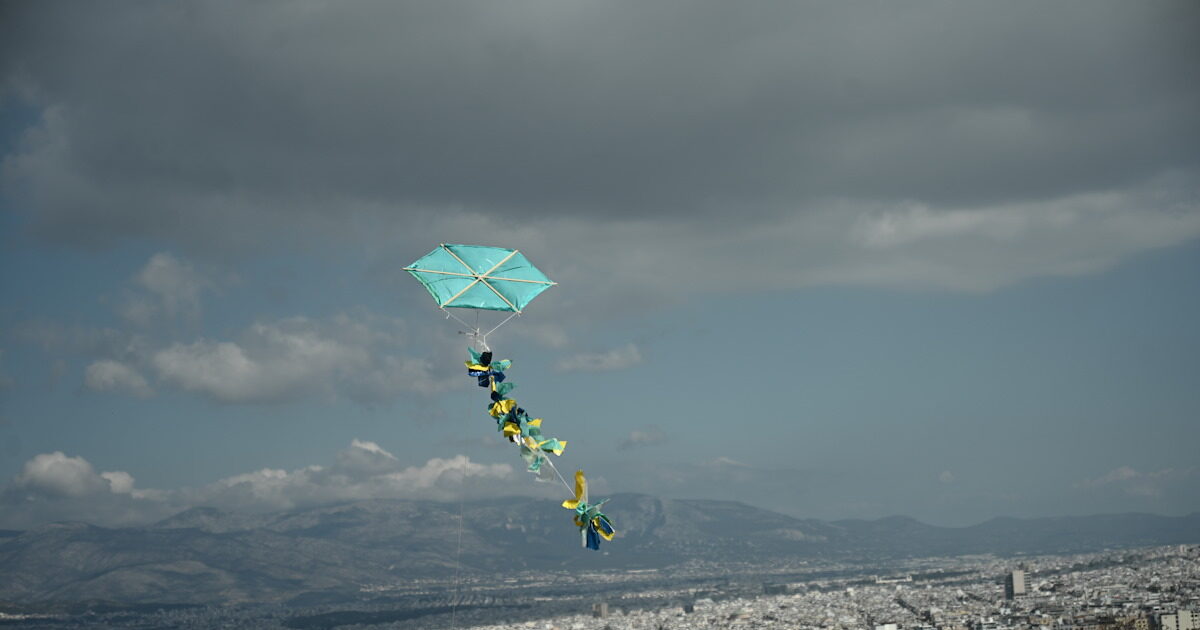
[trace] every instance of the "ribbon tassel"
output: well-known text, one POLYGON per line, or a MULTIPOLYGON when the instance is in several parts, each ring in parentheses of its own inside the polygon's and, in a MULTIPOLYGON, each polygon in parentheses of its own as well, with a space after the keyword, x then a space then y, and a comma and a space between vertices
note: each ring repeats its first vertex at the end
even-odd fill
MULTIPOLYGON (((546 453, 562 456, 568 441, 542 435, 542 418, 531 419, 524 409, 518 406, 517 400, 507 397, 515 386, 511 383, 504 383, 506 370, 512 365, 510 360, 494 361, 491 351, 480 352, 468 347, 470 358, 465 364, 469 375, 477 378, 478 386, 489 388, 488 414, 497 421, 497 429, 504 437, 518 446, 528 471, 537 474, 541 473, 543 464, 547 462, 546 453)), ((615 529, 606 515, 599 510, 606 500, 593 504, 588 503, 587 479, 580 469, 575 475, 574 499, 563 500, 562 507, 575 511, 573 521, 580 530, 582 546, 598 551, 601 540, 611 541, 615 535, 615 529)))
POLYGON ((582 470, 578 470, 575 475, 575 498, 567 500, 562 503, 563 508, 574 510, 574 522, 581 532, 581 544, 590 549, 595 550, 599 549, 601 539, 611 541, 615 535, 615 529, 606 515, 601 512, 600 508, 607 500, 603 500, 595 504, 588 504, 588 491, 586 478, 582 470))

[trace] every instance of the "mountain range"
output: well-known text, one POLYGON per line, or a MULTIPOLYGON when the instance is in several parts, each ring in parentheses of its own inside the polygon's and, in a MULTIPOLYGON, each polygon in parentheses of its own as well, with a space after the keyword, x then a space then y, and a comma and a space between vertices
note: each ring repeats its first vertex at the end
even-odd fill
POLYGON ((595 553, 582 549, 569 512, 550 501, 514 498, 456 504, 399 500, 375 500, 257 515, 227 513, 211 508, 193 508, 148 526, 110 529, 77 522, 49 524, 26 531, 0 531, 0 601, 21 603, 91 601, 192 604, 288 601, 304 594, 357 592, 362 586, 447 578, 455 574, 488 578, 532 570, 666 567, 692 560, 741 562, 784 557, 840 559, 888 558, 981 553, 1066 553, 1106 548, 1200 542, 1200 513, 1177 517, 1136 514, 1026 519, 998 518, 970 527, 937 527, 905 517, 833 521, 800 519, 734 502, 664 499, 643 495, 614 495, 606 510, 618 527, 618 538, 595 553))

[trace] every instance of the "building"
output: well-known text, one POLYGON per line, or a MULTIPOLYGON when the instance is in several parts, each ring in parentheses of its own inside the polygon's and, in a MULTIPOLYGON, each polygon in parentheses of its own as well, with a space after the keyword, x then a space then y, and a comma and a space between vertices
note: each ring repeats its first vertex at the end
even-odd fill
POLYGON ((1018 569, 1007 574, 1005 578, 1005 598, 1011 600, 1018 596, 1024 596, 1026 593, 1026 577, 1024 571, 1018 569))
POLYGON ((1174 613, 1160 615, 1159 628, 1162 630, 1200 630, 1200 614, 1195 611, 1187 610, 1180 610, 1174 613))

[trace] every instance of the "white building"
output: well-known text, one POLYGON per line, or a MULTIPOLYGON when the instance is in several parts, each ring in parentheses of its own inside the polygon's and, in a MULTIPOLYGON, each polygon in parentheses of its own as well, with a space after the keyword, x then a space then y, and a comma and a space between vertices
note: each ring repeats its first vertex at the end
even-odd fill
POLYGON ((1005 584, 1005 595, 1006 599, 1012 599, 1018 596, 1022 596, 1026 594, 1026 588, 1025 571, 1017 569, 1006 575, 1005 584))
POLYGON ((1180 610, 1175 613, 1161 615, 1159 623, 1161 630, 1200 630, 1200 613, 1189 610, 1180 610))

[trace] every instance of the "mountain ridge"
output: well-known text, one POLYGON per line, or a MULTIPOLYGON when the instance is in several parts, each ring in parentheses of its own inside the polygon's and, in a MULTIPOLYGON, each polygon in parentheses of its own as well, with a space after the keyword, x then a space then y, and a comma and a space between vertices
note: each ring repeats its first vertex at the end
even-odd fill
POLYGON ((0 601, 29 602, 102 600, 115 602, 192 604, 287 601, 307 593, 340 593, 351 597, 363 586, 402 582, 416 578, 444 579, 460 569, 465 575, 490 576, 528 571, 669 567, 697 559, 709 562, 751 562, 784 557, 846 559, 994 553, 1062 553, 1114 547, 1200 542, 1200 512, 1176 518, 1142 513, 1029 519, 999 518, 959 528, 928 525, 910 517, 829 521, 799 518, 731 501, 664 499, 642 494, 617 494, 605 508, 618 527, 618 538, 597 553, 582 551, 570 514, 555 502, 538 499, 499 499, 472 503, 459 522, 458 504, 392 499, 367 500, 259 514, 232 513, 209 507, 194 507, 143 527, 106 528, 79 522, 52 523, 0 538, 0 601))

